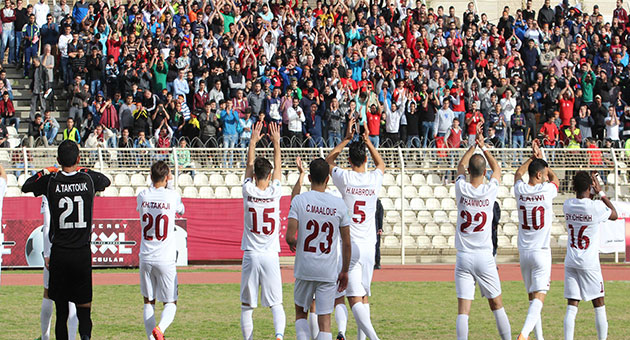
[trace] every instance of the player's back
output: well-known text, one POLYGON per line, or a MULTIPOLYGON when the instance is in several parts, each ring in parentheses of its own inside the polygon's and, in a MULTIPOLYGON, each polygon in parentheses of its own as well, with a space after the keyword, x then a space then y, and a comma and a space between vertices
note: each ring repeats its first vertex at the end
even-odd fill
POLYGON ((50 238, 52 245, 67 248, 77 248, 88 246, 91 239, 92 219, 94 197, 96 190, 103 190, 109 183, 106 177, 102 181, 102 174, 86 170, 82 170, 71 173, 67 173, 60 171, 50 175, 46 194, 49 204, 51 219, 50 238), (103 186, 103 182, 108 184, 103 186))
POLYGON ((552 182, 539 183, 539 184, 532 186, 519 179, 514 186, 514 191, 518 209, 519 223, 518 246, 519 250, 549 249, 550 245, 551 226, 553 219, 553 199, 557 196, 558 190, 557 186, 552 182))
POLYGON ((350 219, 347 213, 347 208, 343 200, 330 194, 316 191, 309 191, 293 198, 289 217, 298 220, 298 238, 296 248, 295 268, 294 275, 298 279, 314 281, 335 282, 338 272, 340 228, 349 225, 350 219))
POLYGON ((147 262, 176 262, 176 241, 174 237, 176 213, 183 214, 185 210, 180 194, 174 190, 162 187, 158 188, 152 186, 140 192, 137 198, 137 210, 140 216, 142 228, 142 238, 140 252, 139 256, 140 260, 147 262))
POLYGON ((611 210, 601 201, 584 198, 580 199, 576 198, 571 198, 566 200, 563 207, 568 235, 567 244, 567 254, 565 258, 565 266, 574 268, 587 269, 600 269, 599 255, 600 233, 600 225, 609 218, 611 214, 611 210))
POLYGON ((375 221, 376 207, 379 192, 381 188, 383 179, 383 173, 378 169, 372 171, 362 172, 347 170, 335 167, 332 172, 333 184, 337 187, 343 198, 351 217, 350 226, 351 239, 353 243, 374 245, 376 242, 376 225, 375 221))
POLYGON ((249 178, 243 183, 244 227, 241 249, 245 251, 252 251, 265 252, 269 251, 280 252, 279 234, 280 224, 280 200, 282 196, 280 181, 276 180, 271 182, 265 190, 262 190, 256 186, 253 179, 249 178))
POLYGON ((482 184, 476 188, 466 180, 465 176, 459 176, 455 184, 456 192, 456 198, 458 210, 458 216, 455 240, 455 245, 458 252, 488 252, 492 253, 493 247, 491 239, 492 230, 491 225, 493 217, 493 208, 497 193, 498 187, 498 181, 493 178, 487 184, 482 184))

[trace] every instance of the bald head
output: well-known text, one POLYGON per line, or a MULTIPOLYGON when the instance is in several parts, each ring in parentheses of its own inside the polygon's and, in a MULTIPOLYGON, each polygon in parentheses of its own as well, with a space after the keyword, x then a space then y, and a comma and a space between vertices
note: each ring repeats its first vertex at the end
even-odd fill
POLYGON ((475 178, 476 177, 483 176, 485 172, 486 166, 486 161, 484 157, 480 154, 475 154, 470 158, 468 166, 468 170, 471 176, 471 177, 475 178))

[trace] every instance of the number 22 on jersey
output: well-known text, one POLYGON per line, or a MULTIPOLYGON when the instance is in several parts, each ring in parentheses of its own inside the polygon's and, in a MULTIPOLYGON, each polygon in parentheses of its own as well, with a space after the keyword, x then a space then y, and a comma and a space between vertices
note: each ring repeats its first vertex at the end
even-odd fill
POLYGON ((487 221, 487 214, 484 212, 479 212, 474 215, 474 219, 470 212, 462 210, 460 215, 464 220, 460 227, 460 231, 463 233, 469 233, 466 229, 470 227, 474 221, 478 225, 471 232, 479 232, 483 231, 483 229, 487 221))

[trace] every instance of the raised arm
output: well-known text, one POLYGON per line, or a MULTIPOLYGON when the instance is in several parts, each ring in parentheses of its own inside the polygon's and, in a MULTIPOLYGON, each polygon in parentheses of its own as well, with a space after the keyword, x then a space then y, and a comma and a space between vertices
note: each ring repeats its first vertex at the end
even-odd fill
POLYGON ((255 151, 256 145, 261 138, 260 134, 263 126, 263 122, 258 122, 254 127, 250 141, 247 157, 247 163, 246 167, 245 178, 253 178, 254 174, 255 151))
POLYGON ((300 194, 304 176, 305 174, 303 167, 302 161, 300 157, 297 157, 296 160, 297 167, 299 172, 299 176, 292 190, 291 199, 300 194))
POLYGON ((528 168, 532 161, 538 158, 542 158, 542 153, 541 153, 539 148, 537 148, 537 142, 539 142, 536 138, 532 143, 532 156, 523 163, 517 170, 514 177, 514 181, 516 182, 522 179, 522 178, 528 170, 528 168))
POLYGON ((345 138, 334 148, 326 158, 326 162, 330 165, 330 173, 336 166, 336 162, 335 164, 336 159, 344 148, 349 144, 353 137, 354 129, 355 117, 351 117, 351 118, 348 124, 345 138))
POLYGON ((610 209, 611 209, 611 214, 609 218, 609 220, 617 220, 618 216, 617 212, 613 204, 612 203, 604 193, 599 182, 599 177, 597 172, 591 174, 592 180, 592 184, 591 186, 594 191, 600 193, 600 198, 605 205, 610 209))
POLYGON ((271 122, 273 123, 269 123, 269 130, 271 137, 273 145, 274 153, 274 170, 272 180, 281 180, 282 172, 281 154, 280 143, 280 127, 278 124, 271 122))
POLYGON ((493 173, 491 177, 495 179, 500 183, 501 179, 501 169, 498 163, 494 157, 485 146, 483 132, 483 128, 478 124, 477 137, 477 144, 483 151, 483 153, 493 173))
POLYGON ((470 159, 474 153, 476 145, 472 144, 469 148, 464 154, 460 160, 458 164, 457 171, 457 176, 466 176, 466 166, 469 162, 470 159))
POLYGON ((364 124, 364 128, 363 139, 374 162, 376 169, 379 169, 383 174, 385 169, 385 164, 380 154, 376 148, 371 142, 369 138, 369 134, 367 126, 367 122, 365 123, 364 124))

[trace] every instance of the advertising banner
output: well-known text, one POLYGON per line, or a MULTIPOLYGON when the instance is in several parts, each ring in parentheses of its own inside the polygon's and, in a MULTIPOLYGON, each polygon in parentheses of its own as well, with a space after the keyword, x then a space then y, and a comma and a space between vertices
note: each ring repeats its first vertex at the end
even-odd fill
MULTIPOLYGON (((118 267, 139 266, 138 254, 140 250, 141 234, 141 224, 139 219, 94 219, 93 223, 91 240, 92 262, 94 267, 118 267)), ((1 264, 6 267, 43 267, 43 261, 44 237, 41 218, 37 220, 4 220, 3 225, 5 248, 1 264)), ((185 219, 177 219, 175 232, 168 237, 175 237, 177 246, 177 265, 188 265, 186 221, 185 219)))

